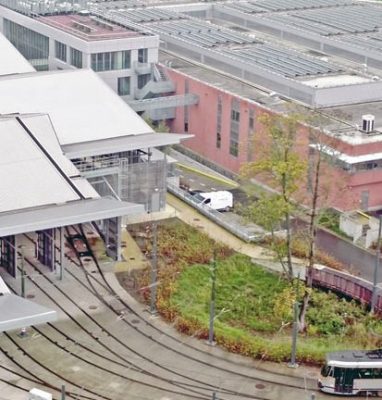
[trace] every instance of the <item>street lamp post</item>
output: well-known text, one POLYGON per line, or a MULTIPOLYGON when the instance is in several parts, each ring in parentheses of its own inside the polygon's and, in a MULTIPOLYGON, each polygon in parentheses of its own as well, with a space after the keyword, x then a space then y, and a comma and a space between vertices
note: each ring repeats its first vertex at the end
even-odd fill
POLYGON ((212 261, 212 263, 211 279, 212 279, 211 291, 210 310, 209 327, 209 331, 208 344, 211 345, 215 345, 214 338, 214 328, 215 310, 216 288, 216 262, 215 255, 212 261))
POLYGON ((158 265, 157 258, 157 223, 153 221, 152 231, 153 239, 153 243, 151 259, 151 279, 150 302, 150 313, 152 314, 156 314, 157 312, 156 306, 157 286, 157 269, 158 265))
POLYGON ((294 313, 293 318, 293 322, 292 343, 291 360, 289 364, 287 365, 292 368, 296 368, 299 366, 296 362, 297 339, 298 331, 298 323, 297 318, 298 320, 299 305, 297 300, 295 300, 293 306, 294 313))

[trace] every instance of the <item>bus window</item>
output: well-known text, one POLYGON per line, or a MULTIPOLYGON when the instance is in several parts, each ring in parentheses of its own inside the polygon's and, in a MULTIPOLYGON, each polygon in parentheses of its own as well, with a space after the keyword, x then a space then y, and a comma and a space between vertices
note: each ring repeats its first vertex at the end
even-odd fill
POLYGON ((321 374, 323 377, 327 377, 328 376, 331 369, 329 366, 325 365, 324 365, 321 370, 321 374))

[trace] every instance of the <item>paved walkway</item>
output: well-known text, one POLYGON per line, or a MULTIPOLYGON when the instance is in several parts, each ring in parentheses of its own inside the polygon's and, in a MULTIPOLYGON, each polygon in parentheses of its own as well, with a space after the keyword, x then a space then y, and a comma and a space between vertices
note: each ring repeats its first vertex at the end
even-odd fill
MULTIPOLYGON (((267 268, 277 271, 282 272, 282 267, 280 263, 275 261, 274 257, 270 251, 258 245, 251 243, 247 243, 242 240, 197 212, 194 208, 186 204, 171 194, 168 194, 167 199, 168 204, 177 211, 177 216, 184 222, 201 230, 217 241, 225 244, 238 252, 246 255, 252 258, 253 261, 267 268)), ((295 258, 293 258, 294 270, 295 275, 300 277, 303 280, 305 276, 305 269, 303 261, 295 258)))

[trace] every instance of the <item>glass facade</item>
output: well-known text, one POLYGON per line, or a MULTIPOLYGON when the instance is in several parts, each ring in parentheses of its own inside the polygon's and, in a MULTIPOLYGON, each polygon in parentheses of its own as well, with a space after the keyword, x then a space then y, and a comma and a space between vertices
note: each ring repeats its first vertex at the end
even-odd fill
POLYGON ((4 18, 4 34, 6 37, 29 62, 38 70, 48 70, 49 45, 49 38, 34 31, 24 27, 4 18))
POLYGON ((70 64, 78 68, 82 68, 83 64, 82 56, 82 52, 74 48, 70 48, 70 64))
POLYGON ((118 95, 122 96, 131 94, 130 93, 130 77, 122 77, 118 78, 118 95))
POLYGON ((64 44, 58 41, 55 41, 55 57, 60 60, 66 62, 67 60, 67 46, 64 44))
POLYGON ((94 71, 98 72, 114 70, 129 69, 131 68, 131 53, 128 49, 127 51, 110 52, 102 53, 96 53, 91 55, 91 67, 94 71))

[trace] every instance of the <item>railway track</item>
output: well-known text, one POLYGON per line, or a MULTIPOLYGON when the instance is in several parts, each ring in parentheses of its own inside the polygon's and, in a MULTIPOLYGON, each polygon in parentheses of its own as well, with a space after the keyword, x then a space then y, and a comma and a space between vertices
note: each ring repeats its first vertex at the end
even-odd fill
MULTIPOLYGON (((134 349, 111 328, 112 323, 101 323, 85 309, 76 303, 71 296, 49 277, 41 273, 40 269, 30 260, 26 260, 33 274, 38 274, 38 279, 33 279, 33 285, 59 309, 81 333, 81 340, 77 335, 69 334, 56 324, 51 324, 43 328, 34 328, 39 340, 57 351, 63 352, 71 359, 86 364, 86 368, 94 370, 104 375, 105 381, 109 376, 127 385, 142 385, 146 388, 152 388, 155 393, 161 393, 175 398, 200 399, 210 399, 213 392, 217 392, 221 400, 248 398, 263 400, 271 400, 279 397, 274 395, 288 388, 302 394, 306 384, 301 380, 288 377, 288 382, 282 382, 286 378, 281 374, 272 374, 266 371, 256 371, 250 374, 243 365, 231 363, 230 367, 214 365, 217 359, 205 351, 187 344, 155 326, 117 295, 107 280, 94 255, 83 229, 80 227, 67 232, 68 236, 75 236, 82 241, 85 247, 75 252, 79 260, 71 260, 72 266, 65 271, 80 287, 87 297, 92 296, 107 310, 109 314, 113 313, 120 327, 123 323, 129 333, 129 337, 141 336, 148 346, 155 346, 155 353, 170 352, 192 368, 183 369, 166 362, 166 357, 159 357, 160 361, 155 361, 155 357, 139 349, 134 349), (75 312, 71 312, 65 309, 59 301, 63 295, 66 303, 70 302, 75 312), (236 390, 234 381, 241 381, 250 387, 236 390), (104 335, 95 334, 95 328, 104 335), (129 374, 121 373, 121 369, 127 370, 129 374), (126 315, 121 314, 121 310, 126 310, 126 315), (198 372, 205 369, 204 375, 198 372), (44 284, 36 282, 41 279, 44 284), (94 276, 96 270, 98 277, 94 276), (136 326, 139 320, 139 328, 136 326), (220 378, 221 375, 228 378, 220 378)), ((108 398, 102 391, 94 390, 84 387, 76 381, 70 381, 56 374, 56 379, 63 379, 70 385, 77 398, 108 398), (82 394, 75 394, 75 388, 83 390, 82 394)), ((25 347, 23 341, 14 340, 14 344, 28 356, 32 356, 25 347)), ((309 383, 309 391, 316 390, 309 383)))

